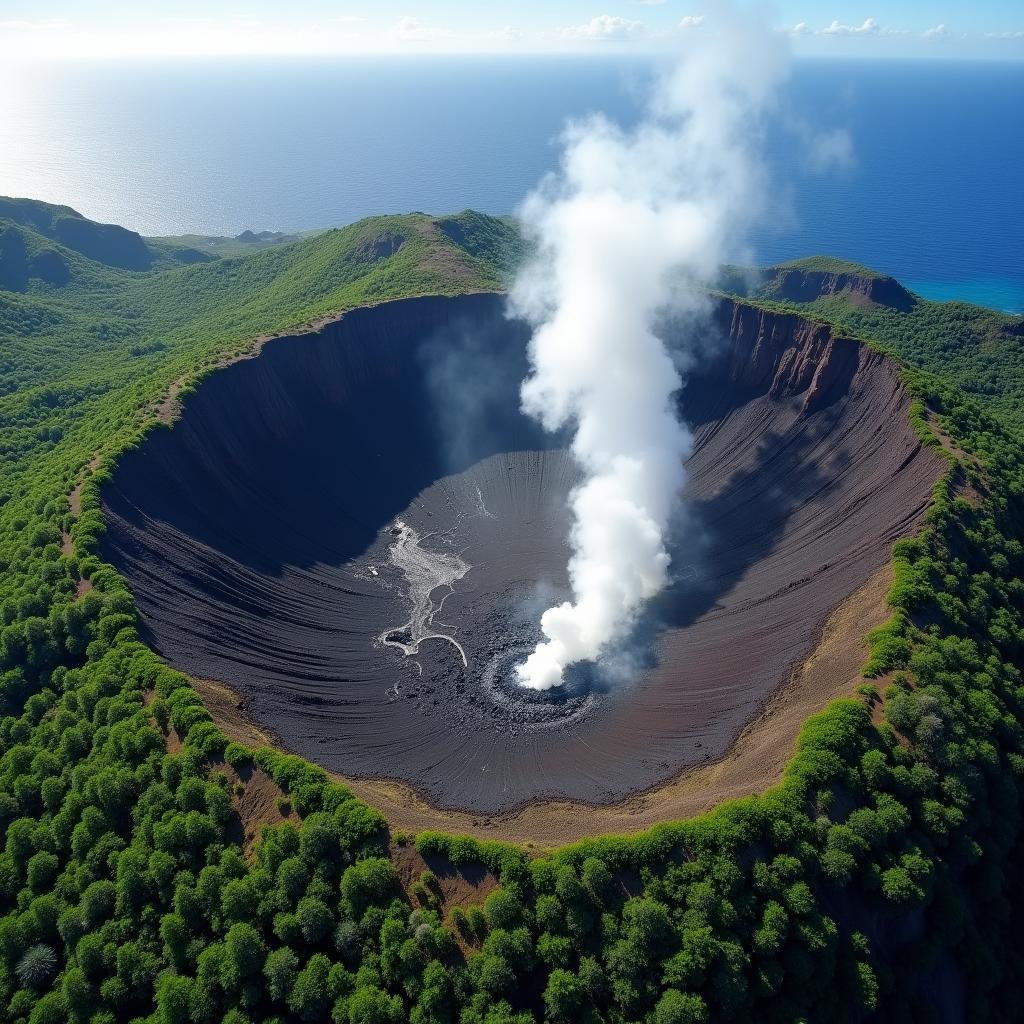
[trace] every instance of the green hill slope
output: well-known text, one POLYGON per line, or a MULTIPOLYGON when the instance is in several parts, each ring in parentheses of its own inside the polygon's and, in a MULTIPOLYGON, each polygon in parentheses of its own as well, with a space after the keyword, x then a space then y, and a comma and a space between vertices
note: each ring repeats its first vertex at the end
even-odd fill
POLYGON ((0 197, 0 221, 6 222, 7 230, 17 226, 107 267, 138 271, 203 261, 212 258, 209 254, 191 246, 177 244, 170 240, 145 239, 136 233, 117 225, 103 224, 87 219, 70 207, 48 204, 36 200, 0 197))

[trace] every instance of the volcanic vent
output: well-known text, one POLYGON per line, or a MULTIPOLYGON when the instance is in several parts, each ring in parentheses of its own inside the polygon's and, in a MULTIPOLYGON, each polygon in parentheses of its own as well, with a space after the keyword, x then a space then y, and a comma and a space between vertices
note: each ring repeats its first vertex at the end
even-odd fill
POLYGON ((538 612, 567 594, 567 497, 579 475, 557 439, 544 435, 518 410, 518 386, 526 370, 526 329, 505 319, 500 296, 412 299, 350 313, 318 333, 270 342, 258 358, 241 361, 205 380, 172 430, 156 432, 123 459, 103 495, 108 525, 104 555, 130 579, 151 643, 175 666, 200 677, 222 680, 247 696, 253 718, 275 732, 285 746, 342 773, 405 780, 439 805, 492 813, 544 797, 615 800, 724 753, 732 739, 812 647, 827 613, 886 562, 892 541, 914 529, 942 465, 909 430, 906 394, 894 366, 876 352, 802 319, 724 301, 717 311, 718 353, 687 385, 682 406, 695 435, 683 522, 673 548, 673 584, 649 608, 612 676, 575 671, 563 688, 540 694, 516 686, 513 668, 538 640, 538 612))

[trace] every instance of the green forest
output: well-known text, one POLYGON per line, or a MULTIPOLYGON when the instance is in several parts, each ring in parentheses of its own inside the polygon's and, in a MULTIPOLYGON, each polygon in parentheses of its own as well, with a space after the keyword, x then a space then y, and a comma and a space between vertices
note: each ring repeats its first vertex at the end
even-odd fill
POLYGON ((274 1024, 278 1022, 520 1024, 531 1022, 929 1022, 957 1013, 972 1021, 1017 1020, 1024 997, 1023 890, 1024 684, 1024 331, 1021 320, 959 303, 936 304, 896 291, 869 271, 821 258, 723 281, 750 302, 801 312, 864 339, 902 361, 918 434, 949 461, 921 532, 893 548, 892 620, 874 634, 861 688, 808 720, 781 784, 692 820, 665 823, 641 835, 597 838, 545 854, 441 833, 390 834, 382 817, 311 763, 279 751, 227 742, 188 680, 141 643, 134 599, 115 570, 99 560, 100 491, 118 457, 158 424, 158 408, 262 336, 301 327, 328 313, 404 296, 502 289, 524 249, 513 221, 476 214, 383 217, 226 257, 186 240, 149 240, 44 203, 0 199, 0 1019, 12 1022, 274 1024), (274 784, 280 821, 247 843, 237 809, 256 777, 274 784), (484 873, 495 882, 480 904, 447 906, 438 877, 452 871, 484 873), (427 866, 412 883, 398 869, 413 853, 427 866))

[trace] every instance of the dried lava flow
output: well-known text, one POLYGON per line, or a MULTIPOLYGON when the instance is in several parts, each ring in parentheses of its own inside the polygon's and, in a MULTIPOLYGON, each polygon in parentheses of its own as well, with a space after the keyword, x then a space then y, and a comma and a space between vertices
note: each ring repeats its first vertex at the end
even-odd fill
POLYGON ((203 383, 172 430, 156 432, 122 460, 105 494, 105 556, 126 574, 137 597, 149 640, 172 664, 199 677, 222 680, 247 697, 253 719, 273 730, 285 746, 347 775, 405 780, 438 806, 491 814, 544 798, 612 802, 718 757, 812 647, 828 613, 886 563, 892 541, 915 528, 943 464, 912 433, 897 369, 881 355, 818 324, 726 301, 718 309, 721 344, 681 398, 697 442, 688 466, 687 508, 673 543, 674 584, 649 610, 620 662, 617 682, 579 672, 562 693, 526 693, 511 683, 511 668, 535 640, 539 610, 566 593, 566 497, 579 476, 558 440, 545 437, 518 412, 517 388, 525 369, 525 329, 504 319, 500 296, 404 300, 350 313, 318 333, 270 342, 258 358, 234 364, 203 383))

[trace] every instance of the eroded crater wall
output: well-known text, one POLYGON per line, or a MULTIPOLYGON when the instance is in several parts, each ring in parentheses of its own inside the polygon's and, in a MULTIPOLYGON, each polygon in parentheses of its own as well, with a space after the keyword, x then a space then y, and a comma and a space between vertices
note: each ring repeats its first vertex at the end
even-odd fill
POLYGON ((440 805, 490 813, 555 795, 595 802, 623 797, 718 756, 809 651, 828 613, 887 560, 893 540, 914 530, 942 464, 921 446, 907 424, 908 400, 894 367, 878 353, 805 320, 727 301, 716 313, 721 338, 681 398, 695 437, 684 511, 673 539, 674 585, 649 608, 614 681, 586 679, 548 703, 511 696, 501 679, 535 635, 538 611, 566 592, 566 497, 578 476, 565 452, 518 412, 517 389, 525 369, 525 328, 505 320, 500 296, 402 301, 349 314, 320 333, 270 343, 259 358, 236 364, 205 381, 173 429, 156 433, 123 460, 103 497, 109 526, 103 553, 130 579, 152 644, 173 664, 195 675, 222 680, 247 696, 252 716, 290 748, 342 773, 404 779, 440 805), (470 566, 448 592, 437 591, 431 629, 457 641, 426 640, 412 657, 380 640, 410 620, 408 581, 389 555, 397 520, 414 529, 426 549, 456 554, 470 566))

